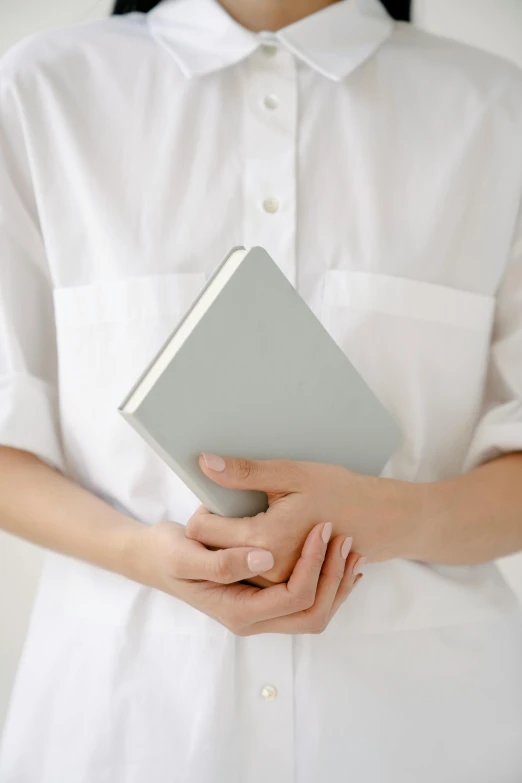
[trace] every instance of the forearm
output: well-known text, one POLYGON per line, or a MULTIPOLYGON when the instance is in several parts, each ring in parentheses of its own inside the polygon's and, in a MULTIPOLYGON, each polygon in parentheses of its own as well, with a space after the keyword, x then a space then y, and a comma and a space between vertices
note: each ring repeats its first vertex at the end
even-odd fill
POLYGON ((124 561, 130 536, 140 523, 115 510, 108 504, 29 454, 0 446, 0 528, 43 547, 90 562, 103 568, 120 573, 124 570, 124 561))
POLYGON ((419 518, 407 557, 427 562, 464 565, 489 561, 522 549, 522 453, 516 453, 503 457, 481 466, 462 476, 419 486, 419 518))

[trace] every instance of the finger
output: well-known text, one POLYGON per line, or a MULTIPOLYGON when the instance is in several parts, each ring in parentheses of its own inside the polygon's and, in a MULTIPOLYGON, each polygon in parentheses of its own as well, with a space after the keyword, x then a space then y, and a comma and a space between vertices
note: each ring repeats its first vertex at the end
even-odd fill
POLYGON ((289 594, 299 596, 306 595, 313 599, 310 604, 311 606, 315 600, 316 593, 323 566, 333 525, 329 522, 324 524, 316 525, 309 534, 304 544, 302 552, 286 585, 289 594))
POLYGON ((346 600, 356 583, 362 576, 362 574, 357 574, 357 566, 361 559, 360 553, 355 552, 351 552, 348 558, 344 576, 331 608, 329 620, 330 621, 344 601, 346 600))
POLYGON ((256 540, 253 536, 256 524, 265 517, 263 512, 255 517, 241 517, 235 518, 223 517, 211 513, 205 508, 201 506, 188 521, 185 528, 185 534, 189 538, 209 546, 224 548, 235 547, 242 547, 250 545, 256 540))
POLYGON ((263 622, 254 624, 250 630, 251 634, 264 633, 319 633, 325 630, 328 624, 332 607, 345 576, 347 561, 342 547, 347 537, 343 536, 338 536, 333 539, 328 549, 317 587, 316 596, 313 606, 300 612, 263 622))
POLYGON ((180 550, 180 554, 173 566, 175 577, 181 579, 202 580, 224 584, 230 584, 270 570, 274 564, 274 557, 269 551, 252 547, 242 547, 212 551, 198 542, 186 540, 187 546, 180 550))
POLYGON ((232 607, 232 611, 236 611, 235 620, 236 625, 250 626, 254 623, 298 612, 311 607, 314 602, 318 583, 327 549, 328 540, 331 533, 331 523, 321 523, 313 527, 306 540, 300 557, 288 582, 279 584, 263 589, 249 588, 245 586, 245 592, 240 594, 245 598, 243 606, 232 607))
POLYGON ((310 620, 310 625, 306 632, 319 632, 325 629, 327 625, 331 609, 345 574, 347 560, 344 554, 349 552, 342 548, 346 538, 345 536, 336 536, 329 547, 319 580, 314 605, 303 613, 302 619, 307 625, 310 620))
POLYGON ((265 588, 275 586, 273 585, 277 583, 273 580, 269 580, 262 576, 257 576, 246 580, 242 580, 243 584, 251 585, 252 586, 265 588))
POLYGON ((296 491, 301 488, 305 471, 304 463, 281 459, 273 460, 256 460, 244 458, 228 458, 208 453, 202 453, 199 458, 199 465, 206 476, 216 483, 230 488, 258 490, 270 493, 285 493, 296 491))
POLYGON ((288 583, 282 583, 264 589, 242 584, 234 584, 224 587, 208 582, 203 582, 192 585, 195 591, 193 605, 216 619, 238 635, 246 635, 254 623, 297 612, 310 607, 315 599, 315 594, 331 531, 331 523, 316 525, 310 532, 303 547, 301 556, 288 583), (291 591, 288 584, 298 572, 291 591))

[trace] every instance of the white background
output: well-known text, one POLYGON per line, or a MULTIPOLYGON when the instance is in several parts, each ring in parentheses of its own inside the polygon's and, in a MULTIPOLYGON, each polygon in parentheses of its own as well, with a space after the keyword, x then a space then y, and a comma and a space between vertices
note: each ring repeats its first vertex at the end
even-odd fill
MULTIPOLYGON (((512 59, 522 67, 522 0, 417 0, 414 11, 416 23, 435 33, 450 36, 485 48, 512 59)), ((0 532, 0 733, 17 662, 21 650, 39 574, 42 554, 38 549, 0 532)), ((110 0, 0 0, 0 53, 27 33, 53 26, 64 25, 96 18, 105 14, 111 5, 110 0)), ((501 565, 507 577, 522 599, 522 554, 504 560, 501 565)))

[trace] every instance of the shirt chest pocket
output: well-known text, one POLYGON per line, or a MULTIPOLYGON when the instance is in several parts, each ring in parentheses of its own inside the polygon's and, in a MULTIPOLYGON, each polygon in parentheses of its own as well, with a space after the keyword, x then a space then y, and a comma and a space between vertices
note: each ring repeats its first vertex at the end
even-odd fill
POLYGON ((459 470, 480 409, 487 367, 495 298, 416 280, 341 270, 332 270, 326 273, 322 309, 322 322, 402 427, 404 439, 401 447, 389 463, 386 474, 410 480, 434 480, 459 470))
POLYGON ((173 481, 171 472, 122 418, 117 409, 134 384, 203 288, 206 278, 205 273, 186 273, 149 276, 98 282, 88 285, 58 289, 54 295, 59 371, 58 381, 62 435, 69 468, 74 475, 103 493, 122 500, 139 515, 155 517, 140 503, 155 491, 161 494, 160 479, 166 484, 173 481))
POLYGON ((54 296, 59 361, 59 383, 62 402, 71 395, 87 404, 87 396, 105 400, 112 405, 119 403, 191 305, 205 284, 205 273, 187 273, 149 276, 99 282, 87 285, 57 289, 54 296))

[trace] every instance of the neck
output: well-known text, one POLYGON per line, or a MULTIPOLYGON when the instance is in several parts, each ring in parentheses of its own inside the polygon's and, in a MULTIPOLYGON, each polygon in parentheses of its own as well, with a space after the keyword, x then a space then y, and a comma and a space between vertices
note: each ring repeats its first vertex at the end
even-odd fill
POLYGON ((264 31, 275 31, 333 4, 339 0, 218 0, 224 8, 239 24, 255 32, 264 31))

